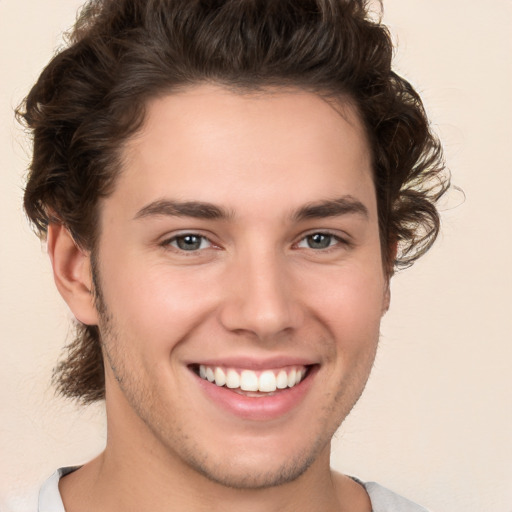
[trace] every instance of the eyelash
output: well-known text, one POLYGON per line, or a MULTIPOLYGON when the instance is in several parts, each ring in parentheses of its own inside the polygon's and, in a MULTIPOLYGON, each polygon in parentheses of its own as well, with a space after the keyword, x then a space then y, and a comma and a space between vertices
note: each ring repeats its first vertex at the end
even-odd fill
POLYGON ((206 236, 191 232, 189 233, 184 233, 177 235, 165 240, 161 245, 165 247, 169 247, 170 246, 177 251, 181 253, 195 253, 206 248, 202 246, 204 241, 206 241, 210 244, 208 248, 215 246, 206 236), (183 240, 187 238, 195 238, 200 240, 200 245, 197 249, 189 250, 184 249, 173 245, 174 241, 177 245, 179 240, 183 240))
MULTIPOLYGON (((348 240, 328 231, 316 231, 303 235, 302 238, 293 246, 312 250, 315 252, 321 252, 325 253, 334 250, 340 246, 351 247, 352 243, 348 240), (300 244, 317 235, 329 238, 329 245, 323 248, 303 247, 299 247, 300 244), (334 241, 336 243, 330 243, 334 241)), ((171 247, 176 251, 183 254, 188 253, 194 254, 199 252, 202 250, 216 247, 214 243, 206 236, 192 232, 188 233, 186 232, 172 237, 162 242, 161 244, 164 248, 171 247), (200 246, 191 250, 184 249, 178 246, 178 241, 186 239, 187 237, 199 239, 200 246), (209 244, 208 247, 201 247, 205 241, 209 244)))
POLYGON ((313 250, 316 252, 329 252, 336 249, 340 246, 348 247, 350 244, 348 240, 328 231, 317 231, 304 235, 296 245, 298 246, 301 243, 310 239, 315 236, 320 235, 329 238, 329 242, 336 242, 334 243, 329 243, 328 247, 320 248, 307 247, 305 248, 313 250))

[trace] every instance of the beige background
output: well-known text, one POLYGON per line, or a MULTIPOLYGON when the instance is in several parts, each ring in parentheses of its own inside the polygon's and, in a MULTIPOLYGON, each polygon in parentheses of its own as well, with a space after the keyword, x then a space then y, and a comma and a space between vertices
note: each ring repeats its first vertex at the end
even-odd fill
MULTIPOLYGON (((422 93, 435 126, 444 141, 454 182, 465 190, 466 200, 462 206, 460 195, 452 194, 443 209, 444 232, 435 249, 413 268, 394 278, 392 307, 383 324, 381 348, 367 392, 341 430, 333 449, 334 467, 367 480, 376 480, 439 512, 512 512, 512 198, 512 59, 512 2, 508 0, 387 0, 385 18, 400 46, 395 64, 422 93)), ((11 113, 60 41, 60 34, 72 22, 80 0, 0 0, 0 195, 0 362, 0 511, 32 511, 38 484, 59 466, 82 463, 97 453, 104 443, 104 422, 101 407, 79 408, 55 398, 49 385, 51 370, 67 334, 69 316, 53 286, 49 264, 43 248, 28 227, 21 210, 22 178, 28 159, 28 145, 21 130, 16 126, 11 113)))

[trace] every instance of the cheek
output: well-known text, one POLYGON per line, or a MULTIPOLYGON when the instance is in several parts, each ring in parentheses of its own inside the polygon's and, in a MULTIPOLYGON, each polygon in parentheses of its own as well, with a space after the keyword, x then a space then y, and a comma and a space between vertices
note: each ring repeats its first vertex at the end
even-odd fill
POLYGON ((205 294, 205 284, 208 280, 190 276, 190 271, 172 272, 166 265, 153 265, 146 262, 139 264, 134 260, 122 262, 118 261, 116 265, 109 267, 105 266, 104 275, 108 275, 108 281, 103 283, 104 299, 112 316, 115 320, 118 331, 133 344, 143 344, 145 351, 151 349, 167 351, 204 319, 212 299, 205 294))
POLYGON ((328 327, 340 350, 357 352, 375 344, 378 339, 380 322, 385 306, 385 282, 381 272, 368 272, 354 267, 342 269, 326 277, 322 281, 316 280, 316 285, 310 288, 309 294, 310 298, 309 303, 315 310, 316 315, 321 318, 323 324, 328 327))

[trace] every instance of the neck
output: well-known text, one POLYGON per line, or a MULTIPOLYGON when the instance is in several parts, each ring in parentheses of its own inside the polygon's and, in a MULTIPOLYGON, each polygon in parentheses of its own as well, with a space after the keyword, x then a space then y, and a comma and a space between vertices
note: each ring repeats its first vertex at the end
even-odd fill
POLYGON ((167 512, 171 509, 186 512, 207 511, 216 512, 237 512, 241 510, 249 512, 338 512, 345 509, 340 502, 339 475, 333 477, 329 467, 325 468, 324 460, 315 461, 305 473, 295 480, 282 485, 260 489, 237 489, 226 487, 210 480, 187 467, 177 470, 177 466, 163 467, 152 454, 140 459, 127 451, 120 461, 108 446, 101 455, 61 481, 61 490, 66 512, 107 511, 111 512, 136 510, 140 512, 167 512))

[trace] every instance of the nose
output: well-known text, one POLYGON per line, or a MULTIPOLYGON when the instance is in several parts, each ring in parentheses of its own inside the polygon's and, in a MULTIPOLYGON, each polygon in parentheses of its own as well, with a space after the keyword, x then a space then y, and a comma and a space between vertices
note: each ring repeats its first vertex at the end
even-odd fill
POLYGON ((298 286, 294 281, 292 274, 285 261, 286 257, 272 254, 263 254, 259 253, 242 258, 229 269, 223 293, 224 299, 220 313, 220 321, 227 330, 239 333, 249 333, 261 340, 270 341, 278 338, 281 334, 292 331, 300 326, 304 319, 304 311, 300 302, 298 286))

